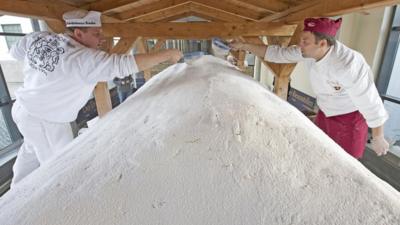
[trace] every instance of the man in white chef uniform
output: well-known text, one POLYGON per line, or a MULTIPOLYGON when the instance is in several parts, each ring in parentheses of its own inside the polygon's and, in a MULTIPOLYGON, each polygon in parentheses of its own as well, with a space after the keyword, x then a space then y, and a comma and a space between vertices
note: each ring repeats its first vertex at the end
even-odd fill
POLYGON ((388 117, 373 81, 372 71, 361 54, 336 41, 334 37, 341 24, 341 19, 334 20, 327 18, 309 18, 304 20, 304 28, 298 46, 281 47, 276 45, 257 45, 249 44, 238 41, 231 43, 231 48, 249 51, 268 61, 276 63, 294 63, 303 61, 309 70, 311 84, 317 99, 317 103, 320 109, 317 115, 315 123, 320 128, 346 151, 355 158, 361 158, 364 152, 368 131, 368 127, 372 128, 372 148, 379 156, 387 153, 389 146, 384 137, 383 126, 388 117))
POLYGON ((129 74, 134 74, 165 61, 175 63, 183 56, 180 51, 173 49, 147 54, 128 55, 116 54, 109 54, 98 49, 103 42, 101 24, 101 13, 96 11, 74 10, 63 14, 66 25, 66 34, 57 34, 46 32, 37 32, 29 34, 16 43, 9 52, 17 60, 23 61, 24 84, 16 93, 16 101, 12 109, 12 116, 24 138, 24 142, 19 151, 13 169, 14 175, 11 186, 12 187, 31 172, 50 159, 55 153, 61 149, 73 139, 70 122, 75 120, 79 111, 88 101, 97 82, 111 80, 116 76, 122 78, 129 74))

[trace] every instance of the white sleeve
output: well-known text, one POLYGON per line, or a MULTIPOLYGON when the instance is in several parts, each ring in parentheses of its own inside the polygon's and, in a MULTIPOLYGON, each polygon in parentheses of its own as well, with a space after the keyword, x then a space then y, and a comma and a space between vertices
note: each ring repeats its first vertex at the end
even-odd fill
POLYGON ((349 65, 351 68, 350 72, 345 73, 338 72, 343 75, 339 77, 339 81, 343 86, 346 91, 350 97, 353 103, 364 117, 369 127, 374 128, 383 125, 388 118, 388 114, 383 105, 383 104, 373 80, 372 72, 369 66, 361 56, 351 65, 349 65))
POLYGON ((119 77, 122 78, 128 75, 134 74, 138 72, 138 68, 134 56, 130 55, 122 54, 110 54, 103 51, 91 49, 84 49, 79 50, 83 52, 76 58, 76 62, 79 66, 79 73, 82 79, 89 83, 95 83, 101 81, 107 81, 111 80, 115 77, 119 77))
POLYGON ((268 45, 267 48, 265 55, 264 60, 267 61, 275 63, 297 63, 297 62, 306 60, 302 55, 300 47, 296 46, 283 47, 276 45, 268 45))
POLYGON ((15 59, 19 61, 23 61, 26 55, 27 49, 27 44, 29 36, 25 36, 19 40, 11 47, 10 52, 9 52, 11 56, 15 59))

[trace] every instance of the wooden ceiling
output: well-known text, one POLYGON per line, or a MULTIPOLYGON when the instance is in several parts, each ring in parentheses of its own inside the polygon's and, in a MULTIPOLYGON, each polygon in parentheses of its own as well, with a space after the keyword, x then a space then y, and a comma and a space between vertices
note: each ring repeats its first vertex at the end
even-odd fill
POLYGON ((371 8, 399 4, 400 0, 264 0, 168 0, 0 0, 0 14, 17 15, 43 19, 47 21, 57 30, 62 28, 62 22, 61 17, 64 12, 78 8, 100 11, 103 15, 104 32, 106 36, 133 37, 141 36, 151 38, 207 38, 215 36, 227 37, 248 36, 292 36, 297 24, 307 17, 342 15, 346 13, 366 10, 371 8), (195 16, 207 20, 207 22, 185 23, 170 23, 175 20, 190 16, 195 16))

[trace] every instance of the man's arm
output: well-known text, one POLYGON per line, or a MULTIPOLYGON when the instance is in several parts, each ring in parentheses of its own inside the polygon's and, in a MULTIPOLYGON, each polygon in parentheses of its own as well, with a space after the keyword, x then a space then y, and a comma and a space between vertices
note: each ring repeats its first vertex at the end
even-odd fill
POLYGON ((152 68, 154 66, 159 64, 163 62, 170 61, 168 62, 174 63, 178 62, 183 56, 183 55, 179 50, 175 49, 169 49, 163 51, 152 53, 136 54, 135 56, 135 60, 139 71, 141 71, 152 68))
POLYGON ((229 44, 232 49, 235 50, 241 50, 248 51, 261 58, 264 58, 266 53, 267 47, 266 45, 262 45, 250 44, 237 41, 234 41, 229 44))
POLYGON ((234 50, 243 50, 251 52, 262 59, 270 62, 279 63, 295 63, 306 60, 302 55, 301 49, 297 46, 282 47, 278 45, 262 45, 250 44, 238 41, 230 42, 230 47, 234 50))

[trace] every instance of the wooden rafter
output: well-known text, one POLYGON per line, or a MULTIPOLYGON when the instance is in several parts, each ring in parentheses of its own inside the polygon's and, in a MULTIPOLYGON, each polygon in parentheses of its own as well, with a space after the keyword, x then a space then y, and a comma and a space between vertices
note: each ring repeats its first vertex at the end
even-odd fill
MULTIPOLYGON (((108 87, 107 82, 98 82, 94 90, 94 93, 96 104, 97 109, 99 117, 101 117, 105 116, 108 112, 112 110, 112 104, 110 94, 108 87)), ((124 54, 128 52, 132 47, 136 38, 132 37, 133 38, 121 38, 118 43, 114 46, 112 47, 113 43, 113 39, 112 38, 108 38, 106 44, 106 46, 102 49, 112 54, 114 53, 119 54, 124 54)))
POLYGON ((190 10, 193 12, 199 13, 201 15, 209 16, 210 18, 214 18, 222 21, 231 22, 242 22, 251 21, 231 13, 229 13, 223 10, 218 9, 211 7, 209 7, 206 5, 194 2, 193 1, 190 5, 190 10))
POLYGON ((217 0, 219 1, 213 0, 192 0, 192 2, 194 2, 205 5, 208 7, 210 7, 223 11, 227 13, 233 14, 240 17, 250 20, 255 21, 259 19, 259 15, 253 11, 251 11, 245 8, 235 5, 234 5, 229 2, 225 0, 217 0))
POLYGON ((314 5, 293 13, 274 21, 278 21, 293 22, 302 20, 307 17, 330 16, 343 15, 341 14, 366 10, 373 8, 387 6, 391 5, 400 4, 400 0, 356 0, 346 1, 328 0, 323 1, 319 1, 314 5))
MULTIPOLYGON (((36 1, 11 0, 10 0, 0 0, 0 14, 20 16, 40 19, 47 20, 61 20, 63 13, 67 11, 73 10, 78 8, 64 3, 60 1, 55 2, 55 1, 36 0, 36 1)), ((105 23, 116 23, 120 22, 119 20, 106 16, 102 15, 102 21, 105 23)))
MULTIPOLYGON (((290 80, 290 76, 294 69, 297 64, 293 63, 294 64, 281 64, 280 66, 280 70, 275 79, 274 89, 274 93, 283 99, 287 100, 288 93, 288 89, 290 80)), ((301 33, 304 27, 302 22, 300 22, 297 27, 295 32, 293 35, 290 39, 284 39, 282 40, 286 43, 282 43, 285 45, 292 45, 297 44, 301 33)))
POLYGON ((51 20, 59 20, 64 12, 75 9, 75 7, 69 5, 61 2, 59 3, 41 1, 37 2, 24 1, 20 0, 0 0, 0 14, 3 14, 19 16, 25 16, 33 18, 51 20))
POLYGON ((271 0, 267 1, 263 0, 247 0, 243 2, 247 3, 245 4, 250 4, 264 9, 270 12, 274 13, 279 12, 285 10, 289 8, 289 5, 286 3, 282 1, 276 0, 271 0))
POLYGON ((103 24, 103 32, 106 37, 111 37, 115 36, 124 37, 130 37, 136 35, 147 37, 181 38, 189 37, 208 38, 214 37, 216 36, 230 38, 228 37, 247 36, 258 36, 262 35, 269 36, 291 36, 296 28, 296 25, 287 25, 280 23, 266 23, 262 22, 240 23, 206 23, 151 23, 151 26, 149 23, 111 24, 103 24), (152 29, 148 29, 150 25, 152 29))
POLYGON ((187 17, 194 16, 198 17, 205 20, 205 21, 216 22, 226 22, 219 19, 213 18, 206 15, 201 14, 196 12, 184 12, 184 13, 176 15, 170 17, 164 18, 161 20, 153 21, 156 22, 170 22, 185 18, 187 17))
POLYGON ((124 20, 129 20, 129 22, 151 22, 162 21, 168 18, 170 18, 181 14, 190 12, 190 3, 182 3, 184 4, 180 4, 165 8, 165 9, 153 11, 149 13, 143 14, 139 16, 126 18, 124 17, 119 17, 124 20))
POLYGON ((98 1, 97 1, 83 5, 81 7, 89 10, 93 10, 102 12, 106 12, 114 9, 117 8, 129 5, 141 1, 139 0, 100 0, 98 1))
POLYGON ((177 19, 186 17, 191 16, 197 16, 211 21, 218 22, 245 22, 249 21, 243 18, 227 12, 213 8, 208 7, 202 4, 197 3, 193 2, 187 2, 187 3, 176 5, 163 10, 156 11, 151 13, 144 14, 140 16, 136 17, 136 19, 130 21, 141 22, 163 22, 172 21, 177 19))
POLYGON ((162 15, 161 11, 173 10, 174 8, 178 8, 188 4, 191 3, 186 0, 162 0, 164 1, 160 1, 153 3, 144 5, 113 15, 116 18, 120 18, 118 19, 126 21, 128 20, 135 19, 152 14, 157 15, 162 15))
MULTIPOLYGON (((137 51, 137 53, 147 53, 149 52, 147 44, 147 40, 145 38, 141 37, 139 37, 135 42, 135 47, 137 51)), ((151 77, 151 70, 149 69, 143 71, 144 73, 144 77, 146 81, 150 79, 151 77)))
POLYGON ((314 0, 316 1, 307 2, 297 6, 289 8, 289 9, 282 11, 278 13, 275 13, 271 15, 265 17, 259 20, 261 21, 268 22, 278 20, 285 17, 289 15, 300 11, 311 7, 319 3, 321 1, 319 0, 314 0))
POLYGON ((114 53, 121 54, 125 54, 129 52, 131 50, 134 43, 137 38, 138 37, 132 37, 130 38, 121 38, 113 48, 109 51, 111 54, 114 53))

